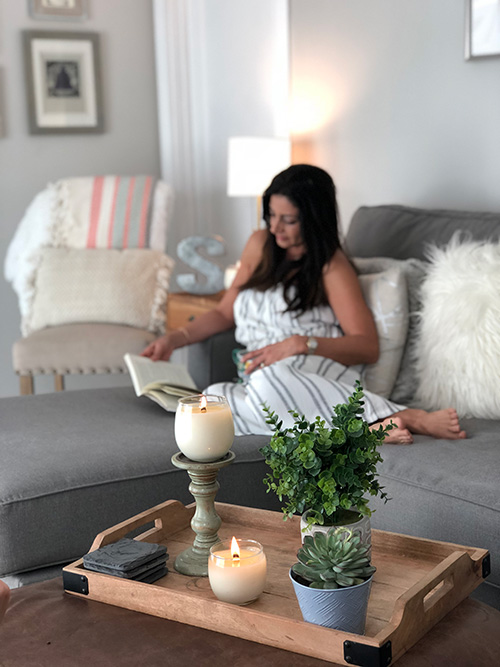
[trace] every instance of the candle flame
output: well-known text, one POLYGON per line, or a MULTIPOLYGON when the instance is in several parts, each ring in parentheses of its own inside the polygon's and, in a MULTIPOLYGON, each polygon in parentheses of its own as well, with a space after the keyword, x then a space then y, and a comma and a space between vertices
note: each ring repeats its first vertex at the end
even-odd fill
POLYGON ((239 560, 240 558, 240 549, 237 541, 235 537, 233 535, 231 542, 231 549, 232 559, 235 560, 239 560))
POLYGON ((207 410, 207 400, 206 396, 202 395, 200 400, 200 404, 201 412, 206 412, 207 410))

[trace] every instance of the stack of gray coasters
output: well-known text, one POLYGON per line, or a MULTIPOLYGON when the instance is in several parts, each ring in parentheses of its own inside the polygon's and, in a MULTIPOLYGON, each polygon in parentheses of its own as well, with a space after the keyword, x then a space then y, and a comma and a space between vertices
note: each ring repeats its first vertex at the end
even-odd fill
POLYGON ((169 557, 167 553, 167 548, 163 545, 141 542, 128 538, 124 538, 116 542, 102 547, 83 556, 84 568, 97 572, 146 583, 152 583, 168 573, 166 562, 169 557))

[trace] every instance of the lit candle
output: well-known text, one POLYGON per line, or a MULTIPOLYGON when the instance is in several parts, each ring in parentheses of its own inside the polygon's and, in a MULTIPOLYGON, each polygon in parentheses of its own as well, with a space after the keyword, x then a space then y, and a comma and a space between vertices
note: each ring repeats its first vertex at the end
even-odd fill
POLYGON ((225 397, 212 395, 198 395, 179 399, 175 420, 175 438, 180 451, 191 460, 199 462, 208 462, 215 461, 225 456, 234 441, 234 424, 230 408, 225 397))
POLYGON ((237 539, 233 537, 231 541, 219 542, 211 547, 208 568, 209 581, 214 594, 222 601, 240 605, 247 604, 257 599, 264 589, 267 569, 266 558, 261 544, 253 540, 237 539))

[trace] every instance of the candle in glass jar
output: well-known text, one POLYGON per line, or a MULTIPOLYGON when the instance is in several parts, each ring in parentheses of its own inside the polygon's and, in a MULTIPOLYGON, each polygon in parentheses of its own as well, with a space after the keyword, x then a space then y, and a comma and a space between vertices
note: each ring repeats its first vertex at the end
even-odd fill
POLYGON ((225 397, 212 395, 198 395, 179 399, 175 420, 175 438, 180 451, 191 460, 198 462, 212 462, 224 457, 229 450, 234 440, 234 424, 231 410, 225 397))
POLYGON ((211 547, 208 568, 209 581, 214 594, 222 601, 240 605, 247 604, 257 599, 264 589, 267 569, 266 557, 261 544, 253 540, 237 539, 233 537, 231 541, 219 542, 211 547))

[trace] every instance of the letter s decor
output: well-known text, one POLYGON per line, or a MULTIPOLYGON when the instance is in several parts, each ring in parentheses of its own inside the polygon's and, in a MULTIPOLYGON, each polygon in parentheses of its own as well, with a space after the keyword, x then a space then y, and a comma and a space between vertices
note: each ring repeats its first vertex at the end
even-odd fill
POLYGON ((224 288, 224 274, 222 269, 217 265, 211 262, 198 253, 198 249, 202 248, 209 256, 221 256, 225 254, 226 250, 224 240, 220 237, 214 237, 193 236, 185 238, 177 245, 177 255, 183 262, 206 278, 206 281, 198 280, 195 274, 188 273, 178 275, 176 279, 178 285, 182 290, 192 294, 214 294, 224 288))

